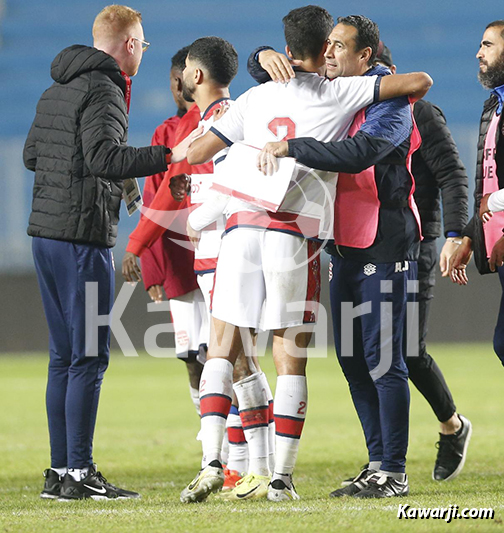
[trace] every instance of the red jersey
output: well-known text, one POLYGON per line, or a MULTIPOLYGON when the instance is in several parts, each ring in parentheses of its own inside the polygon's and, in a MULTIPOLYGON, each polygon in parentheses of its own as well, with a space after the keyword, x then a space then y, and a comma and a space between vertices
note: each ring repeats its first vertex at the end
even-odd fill
MULTIPOLYGON (((194 252, 189 245, 181 246, 175 242, 182 240, 189 241, 183 234, 157 226, 162 230, 157 237, 152 236, 149 240, 150 245, 144 246, 142 240, 136 241, 134 236, 142 234, 142 229, 149 225, 150 220, 142 214, 136 229, 131 235, 127 250, 141 256, 142 275, 146 290, 153 285, 159 285, 163 286, 168 299, 179 297, 198 288, 196 278, 192 273, 192 267, 194 260, 194 252)), ((155 130, 151 144, 155 145, 174 146, 176 142, 176 131, 182 119, 177 116, 168 119, 155 130)), ((170 189, 162 185, 167 172, 156 174, 146 178, 143 192, 144 206, 151 207, 159 189, 170 189)), ((183 211, 178 215, 183 215, 183 211)))

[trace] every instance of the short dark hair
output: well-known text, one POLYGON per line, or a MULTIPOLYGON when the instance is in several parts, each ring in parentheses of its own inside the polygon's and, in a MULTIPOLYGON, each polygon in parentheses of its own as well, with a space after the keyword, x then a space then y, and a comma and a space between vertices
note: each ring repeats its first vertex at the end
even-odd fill
POLYGON ((367 47, 370 47, 372 51, 368 64, 371 65, 375 62, 380 40, 378 25, 375 22, 368 18, 360 15, 350 15, 350 16, 338 18, 338 23, 355 27, 357 31, 355 39, 355 51, 359 51, 367 47))
POLYGON ((298 59, 315 58, 319 55, 334 26, 334 21, 331 15, 325 9, 318 6, 311 5, 291 10, 283 19, 285 40, 294 58, 298 59))
POLYGON ((189 50, 189 46, 186 46, 177 51, 175 55, 171 59, 171 68, 179 71, 183 71, 185 67, 185 63, 189 50))
POLYGON ((222 86, 227 87, 238 72, 238 55, 232 44, 221 38, 213 36, 199 38, 190 45, 188 55, 191 60, 198 61, 209 73, 212 80, 222 86))
POLYGON ((495 20, 487 25, 485 29, 485 30, 490 28, 493 27, 501 27, 503 28, 501 32, 501 36, 504 40, 504 20, 495 20))

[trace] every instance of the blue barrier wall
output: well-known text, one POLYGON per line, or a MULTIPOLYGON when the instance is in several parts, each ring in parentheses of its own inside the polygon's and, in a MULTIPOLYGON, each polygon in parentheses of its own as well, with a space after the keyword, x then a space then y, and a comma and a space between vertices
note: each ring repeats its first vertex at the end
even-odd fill
MULTIPOLYGON (((0 25, 0 167, 1 206, 0 213, 0 273, 31 270, 30 239, 25 235, 31 200, 32 174, 24 170, 21 155, 24 139, 30 126, 39 96, 51 82, 49 74, 51 61, 61 49, 75 43, 92 45, 91 30, 93 19, 106 2, 66 0, 6 0, 0 25)), ((425 70, 434 78, 435 84, 428 97, 443 108, 471 177, 473 173, 477 124, 486 93, 479 85, 476 77, 478 66, 475 57, 485 25, 492 20, 504 17, 504 11, 496 2, 426 1, 421 3, 392 0, 381 2, 366 0, 357 3, 344 0, 337 2, 318 2, 335 16, 360 13, 374 19, 380 26, 382 38, 390 48, 400 71, 425 70)), ((134 80, 130 120, 130 145, 147 145, 156 126, 176 111, 169 92, 169 69, 171 56, 181 47, 202 36, 217 35, 227 39, 236 46, 240 59, 240 71, 230 87, 235 98, 253 84, 246 71, 246 58, 251 50, 261 44, 270 44, 278 49, 283 49, 282 16, 304 2, 221 0, 156 1, 138 0, 130 4, 143 13, 145 37, 153 45, 145 55, 139 74, 134 80)), ((127 236, 138 220, 123 213, 117 255, 121 258, 127 236)))

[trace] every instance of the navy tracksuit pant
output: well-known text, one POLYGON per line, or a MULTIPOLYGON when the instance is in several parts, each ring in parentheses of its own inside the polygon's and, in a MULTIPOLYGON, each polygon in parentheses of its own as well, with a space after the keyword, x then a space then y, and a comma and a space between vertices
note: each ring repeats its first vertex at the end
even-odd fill
POLYGON ((499 359, 504 366, 504 266, 497 269, 501 286, 503 292, 502 293, 498 318, 496 326, 494 332, 494 336, 493 340, 494 350, 499 359))
MULTIPOLYGON (((363 428, 370 461, 381 461, 382 470, 401 473, 405 471, 405 462, 408 443, 409 415, 409 400, 408 373, 405 361, 405 348, 404 331, 408 294, 408 280, 417 280, 417 262, 386 263, 376 264, 359 262, 337 256, 331 256, 332 278, 330 282, 330 294, 335 342, 338 359, 349 385, 351 396, 363 428), (350 310, 363 304, 360 310, 364 313, 348 321, 349 307, 343 302, 351 302, 350 310), (387 366, 383 372, 383 363, 387 366), (379 367, 382 371, 377 373, 379 367)), ((413 292, 409 299, 415 299, 413 292)))
POLYGON ((85 283, 98 282, 98 302, 97 315, 110 315, 114 297, 114 270, 111 250, 107 248, 35 237, 32 244, 33 255, 44 308, 49 329, 49 352, 50 356, 46 400, 51 449, 51 467, 85 468, 93 464, 92 453, 92 443, 102 380, 109 361, 110 330, 108 326, 98 327, 98 353, 86 354, 85 283))

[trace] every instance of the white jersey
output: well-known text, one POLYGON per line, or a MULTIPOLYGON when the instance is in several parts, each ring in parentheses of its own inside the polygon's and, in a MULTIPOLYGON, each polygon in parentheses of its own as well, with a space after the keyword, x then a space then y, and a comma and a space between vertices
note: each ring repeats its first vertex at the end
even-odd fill
MULTIPOLYGON (((242 95, 219 121, 213 125, 212 131, 229 145, 239 141, 261 149, 267 142, 286 140, 298 137, 312 137, 323 142, 343 140, 346 136, 357 111, 375 101, 378 84, 377 76, 337 78, 331 81, 314 73, 297 72, 296 77, 287 84, 269 82, 251 89, 242 95)), ((227 205, 228 229, 241 224, 262 226, 261 220, 276 220, 281 227, 266 226, 272 229, 293 229, 292 223, 285 223, 286 215, 295 213, 320 221, 320 234, 330 238, 333 216, 325 211, 322 215, 316 206, 333 207, 336 187, 336 174, 322 171, 309 171, 304 166, 305 171, 298 172, 298 182, 289 189, 277 213, 268 213, 267 218, 258 215, 265 210, 233 197, 227 205), (233 214, 242 213, 238 221, 233 214), (299 174, 307 176, 299 182, 299 174), (247 214, 241 212, 252 213, 247 221, 247 214), (325 187, 321 187, 320 180, 325 183, 325 187)))
MULTIPOLYGON (((215 271, 221 239, 225 226, 225 218, 223 214, 213 219, 211 224, 202 229, 199 245, 195 252, 195 272, 201 274, 215 271)), ((190 198, 191 204, 191 209, 195 209, 212 198, 214 193, 209 192, 213 182, 214 174, 218 168, 218 164, 224 159, 228 151, 228 147, 217 153, 212 160, 212 164, 206 164, 193 167, 199 170, 206 170, 206 172, 198 173, 193 173, 191 177, 191 193, 190 198)), ((214 122, 213 111, 219 108, 222 102, 218 101, 212 104, 206 111, 201 113, 201 119, 198 126, 203 126, 204 132, 208 131, 214 122)), ((229 104, 230 100, 225 100, 225 104, 229 104)))

